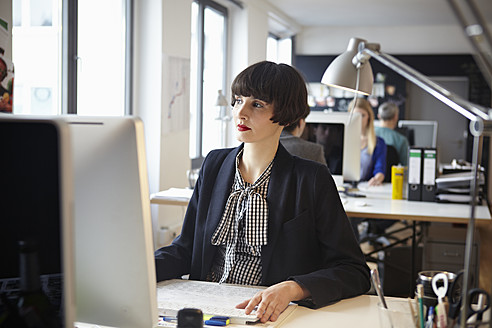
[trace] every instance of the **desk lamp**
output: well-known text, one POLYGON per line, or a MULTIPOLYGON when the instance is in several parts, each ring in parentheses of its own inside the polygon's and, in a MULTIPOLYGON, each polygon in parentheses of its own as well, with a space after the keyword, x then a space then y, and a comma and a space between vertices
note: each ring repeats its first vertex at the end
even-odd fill
POLYGON ((470 287, 470 271, 472 248, 474 240, 475 226, 475 210, 478 184, 477 180, 479 157, 480 139, 481 135, 492 135, 492 118, 488 115, 492 113, 492 109, 481 106, 470 102, 447 90, 394 57, 384 53, 380 52, 380 45, 376 43, 368 43, 365 39, 351 38, 347 51, 335 58, 323 75, 321 82, 330 86, 338 87, 358 93, 369 95, 372 91, 373 75, 369 62, 369 58, 374 58, 421 88, 471 121, 468 127, 473 137, 472 170, 473 177, 470 192, 471 200, 469 221, 467 229, 462 297, 464 301, 462 304, 461 327, 465 327, 466 310, 469 301, 466 296, 470 287))
POLYGON ((225 97, 222 93, 222 90, 218 90, 218 96, 216 101, 215 106, 218 106, 220 109, 219 116, 215 119, 221 121, 221 141, 222 147, 226 147, 226 138, 227 126, 227 122, 231 120, 231 116, 227 115, 227 106, 229 106, 229 103, 225 97))

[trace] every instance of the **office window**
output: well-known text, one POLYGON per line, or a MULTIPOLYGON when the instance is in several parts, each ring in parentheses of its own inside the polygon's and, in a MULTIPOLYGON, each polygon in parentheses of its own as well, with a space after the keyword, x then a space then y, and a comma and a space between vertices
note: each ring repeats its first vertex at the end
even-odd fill
POLYGON ((291 65, 292 63, 292 59, 293 45, 292 38, 284 38, 282 39, 272 34, 270 34, 267 39, 267 60, 277 63, 283 63, 291 65))
POLYGON ((116 116, 125 114, 125 4, 125 0, 84 0, 78 2, 78 46, 77 93, 77 115, 105 115, 116 116))
POLYGON ((76 61, 68 60, 69 64, 76 67, 68 78, 76 81, 77 88, 76 93, 77 103, 67 111, 83 115, 123 115, 129 112, 130 58, 128 50, 130 40, 127 31, 128 26, 131 22, 128 8, 132 0, 107 0, 103 1, 89 0, 79 1, 75 11, 61 10, 69 2, 65 0, 13 0, 12 57, 15 71, 13 113, 20 114, 53 115, 62 114, 62 61, 63 48, 68 46, 63 44, 62 25, 63 20, 62 13, 66 12, 69 17, 64 20, 71 24, 77 22, 76 61))
POLYGON ((227 9, 209 0, 196 0, 192 5, 191 87, 190 157, 200 163, 203 158, 210 150, 221 147, 222 130, 221 125, 221 120, 217 119, 219 116, 220 108, 215 105, 217 98, 218 90, 226 90, 225 82, 226 68, 226 33, 227 9))
POLYGON ((14 65, 15 77, 14 75, 13 113, 18 114, 53 115, 61 113, 60 97, 61 55, 61 1, 45 0, 13 0, 12 5, 13 26, 12 31, 12 61, 14 65))

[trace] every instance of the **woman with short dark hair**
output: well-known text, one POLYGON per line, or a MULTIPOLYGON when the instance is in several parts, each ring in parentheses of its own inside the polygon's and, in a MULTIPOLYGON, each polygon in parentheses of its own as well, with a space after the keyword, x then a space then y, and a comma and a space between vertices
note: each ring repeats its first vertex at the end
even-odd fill
POLYGON ((180 277, 188 273, 191 279, 238 284, 270 286, 239 305, 248 314, 255 310, 262 322, 275 321, 292 300, 315 309, 340 300, 366 293, 370 288, 369 271, 345 213, 334 182, 326 165, 290 155, 278 141, 284 126, 295 122, 308 111, 306 86, 303 77, 291 66, 263 61, 248 67, 236 77, 232 85, 232 108, 237 138, 242 144, 237 148, 212 150, 203 162, 193 195, 188 206, 181 234, 171 245, 157 250, 155 254, 158 281, 180 277))

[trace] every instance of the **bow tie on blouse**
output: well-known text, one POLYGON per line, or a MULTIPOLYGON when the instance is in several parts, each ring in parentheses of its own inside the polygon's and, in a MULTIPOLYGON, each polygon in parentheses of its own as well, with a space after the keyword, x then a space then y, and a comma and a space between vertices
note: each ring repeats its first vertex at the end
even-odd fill
POLYGON ((256 182, 252 186, 245 187, 240 177, 236 177, 234 186, 234 190, 230 195, 227 201, 226 210, 212 237, 212 244, 216 245, 236 243, 239 223, 240 219, 245 219, 245 241, 250 246, 259 246, 267 244, 267 230, 268 208, 266 200, 256 190, 269 181, 269 175, 264 172, 256 182))

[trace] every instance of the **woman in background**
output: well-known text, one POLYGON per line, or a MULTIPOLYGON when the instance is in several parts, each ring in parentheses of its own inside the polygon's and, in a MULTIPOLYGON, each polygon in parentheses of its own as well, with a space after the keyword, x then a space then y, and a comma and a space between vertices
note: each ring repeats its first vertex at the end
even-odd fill
POLYGON ((368 181, 369 186, 381 185, 384 179, 386 168, 386 156, 387 150, 385 142, 382 138, 376 136, 374 126, 374 113, 370 104, 365 98, 357 98, 349 103, 349 109, 361 115, 362 122, 361 129, 361 170, 360 181, 368 181))

